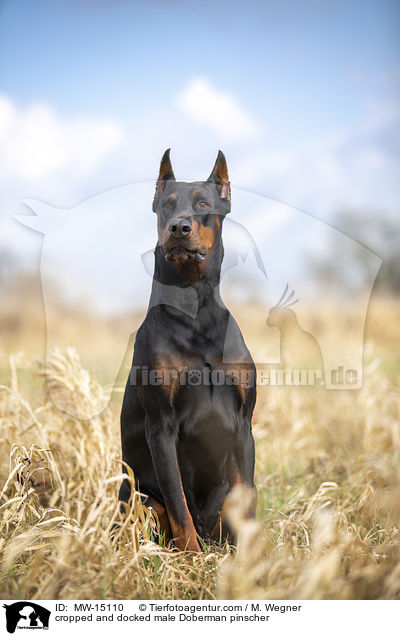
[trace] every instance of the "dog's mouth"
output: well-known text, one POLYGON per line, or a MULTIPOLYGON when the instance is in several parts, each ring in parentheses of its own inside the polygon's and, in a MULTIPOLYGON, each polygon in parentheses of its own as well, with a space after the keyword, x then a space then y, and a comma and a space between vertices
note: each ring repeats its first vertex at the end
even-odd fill
POLYGON ((165 251, 165 260, 169 262, 176 263, 181 263, 189 261, 200 263, 205 260, 207 249, 202 247, 195 249, 191 250, 182 246, 175 246, 165 251))

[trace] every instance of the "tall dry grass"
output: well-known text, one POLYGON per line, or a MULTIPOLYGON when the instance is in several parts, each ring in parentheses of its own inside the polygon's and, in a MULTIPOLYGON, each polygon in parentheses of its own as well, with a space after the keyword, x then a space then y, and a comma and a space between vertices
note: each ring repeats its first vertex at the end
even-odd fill
POLYGON ((136 492, 131 505, 130 514, 123 520, 120 516, 116 496, 121 477, 118 424, 109 407, 92 419, 77 419, 63 413, 49 401, 44 388, 37 405, 34 409, 19 391, 17 370, 28 367, 32 375, 46 376, 52 390, 69 410, 71 403, 82 406, 83 416, 89 400, 102 400, 102 387, 80 367, 74 350, 62 352, 56 351, 50 356, 45 373, 42 362, 32 363, 21 356, 11 356, 11 386, 2 386, 0 390, 0 410, 2 421, 2 436, 0 444, 2 474, 1 507, 1 587, 4 597, 21 598, 154 598, 167 597, 202 598, 213 594, 213 572, 224 551, 204 553, 194 558, 156 545, 148 539, 156 522, 151 512, 142 505, 136 492), (114 523, 119 524, 115 545, 111 541, 111 529, 114 523))
POLYGON ((400 598, 399 532, 400 512, 400 434, 398 370, 393 352, 395 326, 385 328, 380 338, 380 327, 373 323, 367 337, 367 362, 363 388, 358 391, 330 391, 287 388, 259 388, 254 423, 257 461, 256 475, 259 497, 257 521, 245 520, 247 493, 239 490, 231 494, 230 517, 239 534, 239 547, 231 552, 226 546, 208 547, 200 555, 185 554, 152 542, 149 537, 158 520, 134 496, 128 518, 121 519, 116 498, 121 476, 118 415, 121 393, 100 415, 87 420, 69 416, 54 406, 47 389, 48 384, 67 411, 79 407, 83 416, 90 405, 101 403, 105 390, 91 373, 83 369, 74 349, 54 350, 46 366, 31 355, 10 355, 5 383, 0 389, 0 592, 3 598, 246 598, 400 598), (113 523, 119 524, 117 546, 109 538, 113 523))

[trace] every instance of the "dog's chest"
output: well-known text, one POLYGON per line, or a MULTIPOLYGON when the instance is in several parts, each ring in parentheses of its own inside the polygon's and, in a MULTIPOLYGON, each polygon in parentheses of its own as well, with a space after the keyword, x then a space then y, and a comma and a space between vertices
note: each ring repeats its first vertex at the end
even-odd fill
POLYGON ((238 397, 233 387, 199 385, 183 387, 180 394, 177 398, 175 412, 179 414, 178 419, 179 439, 184 440, 192 440, 204 444, 209 448, 214 445, 226 447, 236 434, 239 420, 238 397))

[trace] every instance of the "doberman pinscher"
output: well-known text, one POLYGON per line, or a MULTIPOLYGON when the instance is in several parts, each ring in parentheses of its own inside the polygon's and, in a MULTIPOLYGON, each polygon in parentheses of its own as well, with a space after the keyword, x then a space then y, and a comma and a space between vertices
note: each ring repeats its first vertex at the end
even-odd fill
MULTIPOLYGON (((207 541, 220 538, 233 538, 223 518, 223 505, 234 484, 241 483, 254 489, 254 442, 251 429, 251 420, 256 397, 254 364, 237 324, 221 300, 219 287, 223 250, 221 234, 224 217, 230 210, 230 187, 225 157, 220 151, 210 176, 206 182, 176 182, 168 149, 162 158, 152 210, 157 214, 158 231, 152 292, 148 312, 136 336, 132 369, 125 391, 121 415, 122 458, 134 471, 136 489, 143 495, 144 502, 158 513, 161 530, 181 549, 200 551, 198 536, 207 541), (225 355, 227 340, 235 358, 225 355)), ((131 493, 129 481, 123 480, 118 499, 127 503, 131 493)))

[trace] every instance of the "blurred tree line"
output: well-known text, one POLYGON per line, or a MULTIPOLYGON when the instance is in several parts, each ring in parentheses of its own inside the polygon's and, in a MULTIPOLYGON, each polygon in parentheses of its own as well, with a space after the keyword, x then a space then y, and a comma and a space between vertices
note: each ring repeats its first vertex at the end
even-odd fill
MULTIPOLYGON (((400 224, 397 218, 383 210, 371 209, 356 210, 352 209, 342 209, 333 217, 331 225, 352 239, 347 250, 342 249, 339 255, 333 240, 322 255, 310 256, 305 266, 322 281, 324 285, 351 293, 365 286, 369 286, 369 282, 373 276, 371 269, 371 259, 363 247, 380 257, 384 261, 375 282, 375 291, 389 295, 400 295, 400 224)), ((3 310, 11 302, 16 310, 21 302, 35 304, 41 301, 40 277, 34 268, 21 265, 8 247, 0 244, 0 305, 3 310)), ((61 305, 63 300, 62 291, 55 285, 53 290, 61 305)))
POLYGON ((352 239, 357 242, 349 245, 348 252, 344 251, 339 255, 334 253, 334 245, 329 246, 324 256, 319 256, 317 261, 312 257, 307 265, 314 271, 318 271, 318 276, 326 285, 337 286, 351 291, 368 284, 371 279, 371 261, 363 247, 378 256, 384 261, 377 276, 374 290, 380 293, 388 295, 400 295, 400 224, 398 220, 384 211, 375 209, 365 210, 356 210, 343 209, 336 214, 332 220, 332 226, 352 239))

